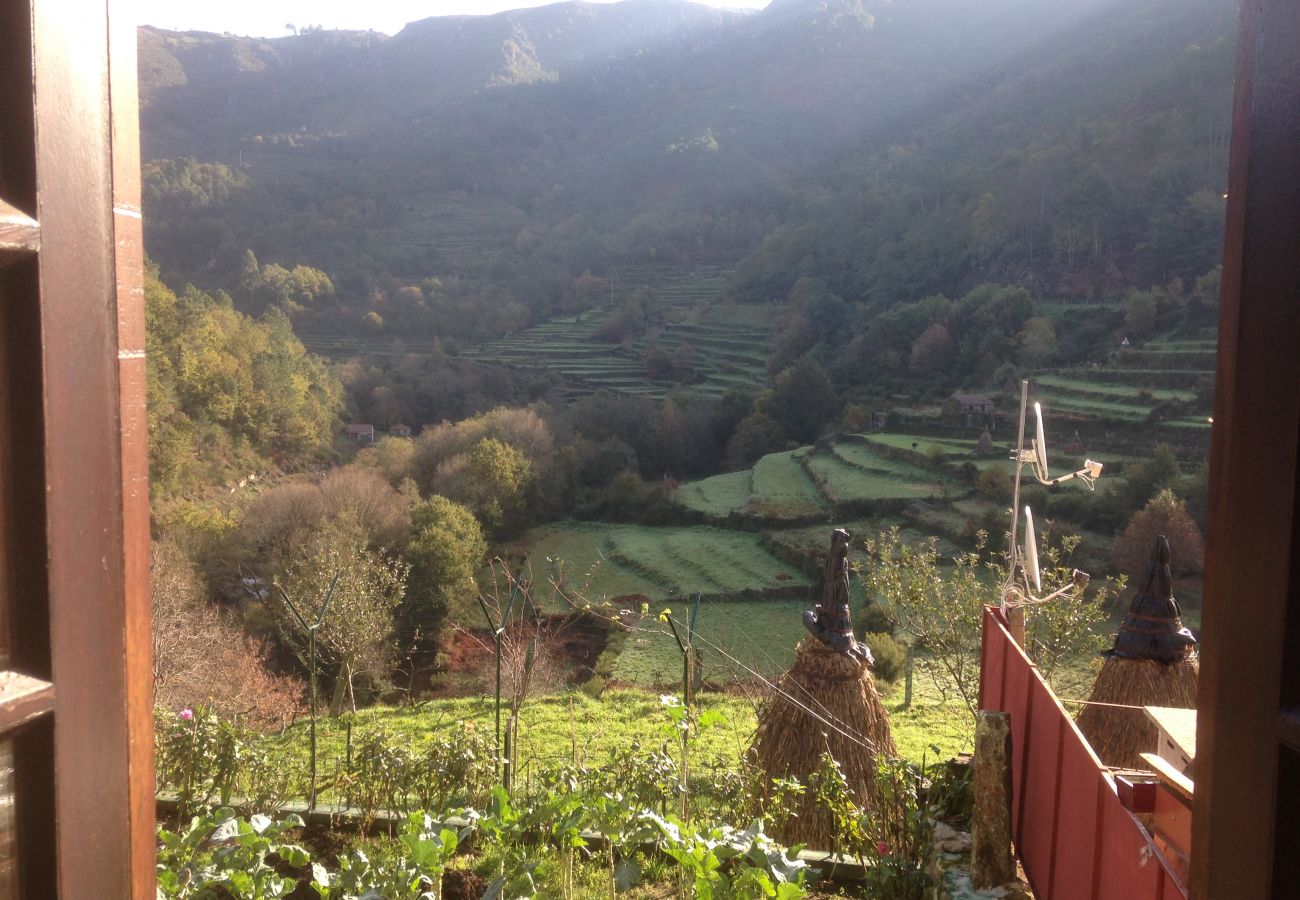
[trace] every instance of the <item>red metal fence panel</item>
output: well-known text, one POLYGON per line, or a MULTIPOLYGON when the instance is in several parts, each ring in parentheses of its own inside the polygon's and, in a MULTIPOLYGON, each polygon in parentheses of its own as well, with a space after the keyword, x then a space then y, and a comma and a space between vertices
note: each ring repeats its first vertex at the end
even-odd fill
POLYGON ((1077 741, 1066 739, 1061 744, 1061 784, 1057 852, 1050 882, 1033 879, 1036 896, 1058 900, 1089 900, 1095 895, 1096 873, 1096 852, 1099 800, 1105 787, 1095 758, 1086 747, 1077 741))
POLYGON ((1033 663, 1010 637, 1000 613, 987 609, 981 643, 981 708, 1009 712, 1012 739, 1013 831, 1021 861, 1037 897, 1048 900, 1173 900, 1188 897, 1185 889, 1171 873, 1138 819, 1121 804, 1113 781, 1033 663))

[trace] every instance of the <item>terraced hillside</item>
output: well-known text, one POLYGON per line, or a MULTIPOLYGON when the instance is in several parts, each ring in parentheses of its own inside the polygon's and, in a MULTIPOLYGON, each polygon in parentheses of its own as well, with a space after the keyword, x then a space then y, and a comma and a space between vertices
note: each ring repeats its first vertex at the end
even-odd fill
POLYGON ((803 573, 771 554, 758 534, 707 527, 655 527, 599 523, 561 522, 535 529, 509 549, 512 559, 524 560, 531 570, 539 604, 561 611, 570 608, 558 591, 542 587, 552 583, 562 586, 566 594, 596 603, 621 597, 640 597, 650 601, 676 601, 699 594, 710 600, 768 599, 803 595, 810 583, 803 573))
POLYGON ((836 443, 825 449, 804 448, 765 456, 749 471, 715 476, 682 485, 675 500, 684 507, 716 519, 739 516, 770 523, 816 519, 873 501, 892 501, 933 498, 943 493, 949 481, 944 475, 890 455, 855 436, 836 443))
POLYGON ((1214 370, 1216 337, 1206 337, 1154 340, 1138 348, 1124 348, 1114 353, 1106 365, 1038 373, 1032 378, 1034 395, 1056 414, 1119 427, 1150 423, 1165 431, 1208 431, 1214 370))
POLYGON ((559 373, 572 383, 571 399, 604 390, 659 399, 682 383, 695 392, 719 397, 734 386, 760 386, 764 381, 768 342, 773 328, 771 311, 717 303, 728 275, 724 270, 709 267, 695 270, 623 271, 616 276, 615 290, 626 291, 639 284, 648 285, 664 311, 664 321, 633 340, 617 343, 599 339, 598 333, 616 311, 612 305, 582 314, 555 319, 467 351, 466 356, 480 362, 559 373), (671 377, 653 376, 647 366, 647 355, 656 349, 671 358, 675 372, 671 377))

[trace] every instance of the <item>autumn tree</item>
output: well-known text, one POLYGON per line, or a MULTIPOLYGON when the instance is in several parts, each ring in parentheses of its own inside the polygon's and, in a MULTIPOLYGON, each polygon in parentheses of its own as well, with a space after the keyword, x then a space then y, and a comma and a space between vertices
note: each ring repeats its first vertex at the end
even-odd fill
POLYGON ((146 274, 145 292, 149 367, 149 420, 151 476, 156 494, 170 494, 272 466, 299 468, 329 455, 342 407, 342 387, 321 361, 306 352, 285 316, 274 312, 257 321, 236 311, 228 295, 210 295, 189 286, 179 295, 164 286, 152 267, 146 274))
POLYGON ((268 666, 269 648, 245 634, 241 625, 209 600, 202 579, 179 543, 166 537, 152 545, 151 565, 154 704, 173 710, 202 705, 229 719, 240 719, 258 727, 283 727, 300 713, 304 694, 301 680, 274 672, 268 666))
POLYGON ((1167 488, 1162 490, 1141 509, 1134 514, 1125 530, 1115 540, 1112 546, 1112 559, 1117 569, 1131 578, 1140 578, 1145 571, 1155 539, 1159 534, 1168 537, 1171 550, 1171 571, 1176 575, 1190 575, 1202 572, 1204 557, 1204 544, 1201 532, 1188 512, 1185 503, 1167 488))

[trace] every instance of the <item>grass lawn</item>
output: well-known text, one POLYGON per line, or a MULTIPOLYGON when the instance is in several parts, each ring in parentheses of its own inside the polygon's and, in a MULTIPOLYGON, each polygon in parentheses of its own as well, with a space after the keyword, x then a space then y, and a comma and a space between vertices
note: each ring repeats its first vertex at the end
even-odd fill
MULTIPOLYGON (((722 684, 752 679, 755 673, 767 678, 775 678, 793 661, 795 645, 805 632, 802 623, 802 611, 809 607, 804 597, 781 600, 702 601, 696 624, 705 680, 722 684)), ((673 685, 680 682, 682 663, 680 651, 668 628, 656 618, 663 609, 670 609, 678 622, 687 622, 691 604, 684 601, 673 604, 653 604, 648 617, 629 635, 614 671, 614 679, 643 686, 673 685)))
MULTIPOLYGON (((526 700, 519 719, 519 775, 525 778, 570 762, 596 766, 608 760, 613 751, 624 750, 635 743, 648 747, 675 746, 676 736, 659 693, 633 689, 609 690, 596 700, 577 692, 556 693, 526 700)), ((352 746, 378 730, 416 754, 436 739, 485 738, 490 742, 494 733, 494 704, 490 697, 430 701, 406 707, 374 707, 358 711, 352 719, 352 746)), ((911 709, 901 709, 903 685, 884 685, 885 701, 901 756, 914 761, 937 758, 933 746, 945 757, 971 748, 973 721, 960 701, 943 702, 935 690, 917 678, 911 709)), ((705 692, 699 695, 700 710, 717 710, 716 722, 696 732, 691 754, 698 768, 737 769, 751 742, 756 727, 759 694, 705 692)), ((318 767, 324 776, 342 767, 347 751, 347 731, 343 720, 322 717, 318 723, 318 767)), ((291 726, 275 744, 284 766, 304 772, 308 769, 308 723, 304 719, 291 726)), ((338 800, 327 792, 321 798, 328 803, 338 800)))

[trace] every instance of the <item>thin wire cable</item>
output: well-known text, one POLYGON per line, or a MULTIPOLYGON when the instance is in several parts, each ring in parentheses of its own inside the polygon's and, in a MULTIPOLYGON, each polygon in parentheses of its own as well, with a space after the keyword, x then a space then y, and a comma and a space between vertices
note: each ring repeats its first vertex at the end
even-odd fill
POLYGON ((1074 699, 1058 698, 1059 702, 1078 705, 1106 707, 1143 711, 1146 707, 1137 705, 1121 704, 1097 701, 1074 699))
POLYGON ((877 751, 873 740, 853 730, 844 723, 838 725, 827 719, 792 695, 786 692, 766 677, 746 664, 737 659, 721 647, 705 638, 694 635, 702 642, 753 676, 777 694, 842 736, 872 752, 877 751))
MULTIPOLYGON (((873 753, 878 752, 875 743, 871 739, 853 730, 847 723, 830 721, 836 717, 827 709, 828 719, 792 695, 783 690, 775 683, 762 674, 733 656, 721 647, 697 634, 693 636, 748 673, 774 692, 843 737, 873 753)), ((596 607, 579 607, 560 590, 562 598, 577 610, 585 612, 609 623, 627 627, 620 617, 601 614, 596 607)), ((648 633, 672 638, 671 632, 663 629, 656 629, 648 633)), ((825 709, 824 705, 809 693, 810 698, 825 709)), ((680 620, 670 616, 679 626, 686 627, 680 620)), ((800 689, 807 693, 807 689, 800 685, 800 689)))
MULTIPOLYGON (((852 729, 849 725, 841 720, 817 697, 809 691, 806 687, 796 680, 792 680, 793 684, 813 703, 823 711, 825 715, 846 729, 852 729)), ((740 632, 759 655, 763 656, 768 663, 775 665, 777 661, 775 657, 763 650, 744 628, 740 628, 740 632)), ((747 671, 754 671, 746 667, 747 671)))

